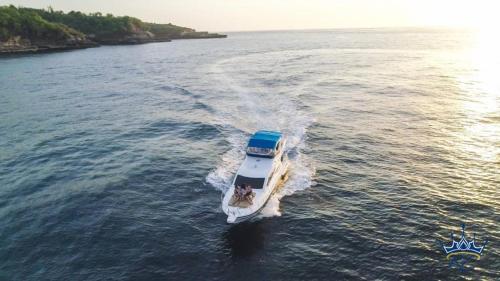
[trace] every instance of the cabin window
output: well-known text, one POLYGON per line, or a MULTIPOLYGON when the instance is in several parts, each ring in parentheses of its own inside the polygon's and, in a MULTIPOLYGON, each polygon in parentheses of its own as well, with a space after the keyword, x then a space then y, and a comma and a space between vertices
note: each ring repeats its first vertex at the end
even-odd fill
POLYGON ((237 186, 241 186, 242 184, 249 185, 253 189, 262 189, 264 185, 265 178, 254 178, 246 177, 239 175, 237 175, 235 182, 235 187, 237 186))
POLYGON ((247 153, 253 154, 264 155, 271 155, 273 154, 273 150, 269 148, 250 147, 249 147, 247 149, 247 153))

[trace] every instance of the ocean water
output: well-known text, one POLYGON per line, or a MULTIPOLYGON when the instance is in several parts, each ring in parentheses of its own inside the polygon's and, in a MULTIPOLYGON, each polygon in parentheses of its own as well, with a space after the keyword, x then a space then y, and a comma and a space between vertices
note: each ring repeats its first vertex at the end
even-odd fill
POLYGON ((342 30, 230 33, 227 39, 191 40, 131 46, 113 46, 59 53, 28 55, 0 58, 0 280, 474 280, 499 280, 500 274, 500 91, 498 43, 493 35, 470 31, 426 29, 349 29, 342 30), (282 130, 289 139, 287 150, 292 162, 290 178, 255 221, 228 226, 220 201, 244 155, 245 142, 251 133, 259 129, 282 130), (449 266, 439 241, 449 243, 451 230, 458 238, 463 222, 469 238, 475 233, 478 244, 489 240, 480 260, 468 263, 465 273, 449 266))

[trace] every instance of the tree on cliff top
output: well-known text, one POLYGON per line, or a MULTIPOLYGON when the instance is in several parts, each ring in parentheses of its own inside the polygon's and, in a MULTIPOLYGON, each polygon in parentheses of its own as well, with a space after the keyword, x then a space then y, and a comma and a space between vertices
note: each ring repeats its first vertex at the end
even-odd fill
POLYGON ((0 6, 0 40, 4 41, 14 36, 19 36, 33 40, 62 40, 70 38, 72 36, 83 36, 83 34, 62 24, 50 22, 41 17, 39 14, 28 9, 18 8, 12 6, 0 6))

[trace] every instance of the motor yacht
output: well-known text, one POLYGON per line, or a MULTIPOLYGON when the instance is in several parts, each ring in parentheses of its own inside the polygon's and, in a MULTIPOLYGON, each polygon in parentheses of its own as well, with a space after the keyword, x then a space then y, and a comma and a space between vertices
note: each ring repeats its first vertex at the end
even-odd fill
POLYGON ((246 149, 246 156, 244 160, 233 179, 231 186, 225 194, 222 201, 222 210, 228 215, 227 220, 228 223, 238 223, 252 218, 259 214, 266 204, 273 193, 275 193, 279 185, 286 181, 288 172, 289 162, 286 154, 284 150, 286 141, 282 133, 273 131, 258 131, 251 136, 246 149), (247 192, 246 195, 242 196, 242 188, 246 188, 247 192))

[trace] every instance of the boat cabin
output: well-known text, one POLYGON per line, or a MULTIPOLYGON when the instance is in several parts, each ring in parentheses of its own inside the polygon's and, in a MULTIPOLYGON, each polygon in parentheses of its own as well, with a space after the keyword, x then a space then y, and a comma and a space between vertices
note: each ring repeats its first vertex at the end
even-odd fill
POLYGON ((274 158, 281 150, 283 145, 282 142, 282 134, 278 132, 270 131, 257 131, 250 139, 247 147, 246 152, 248 156, 267 158, 274 158))

